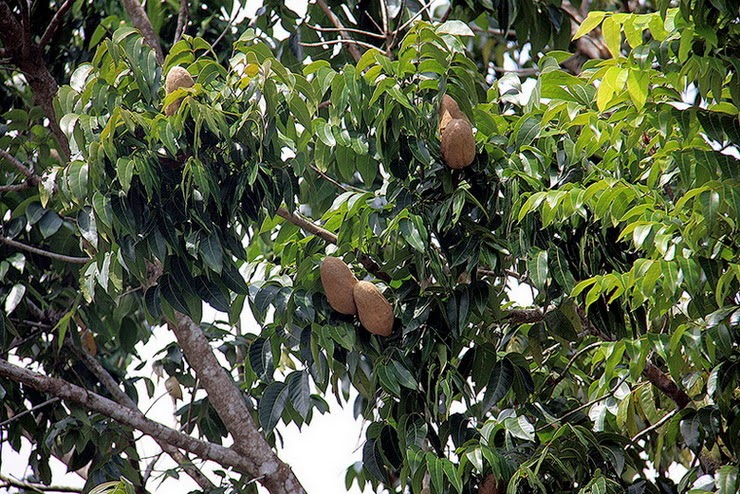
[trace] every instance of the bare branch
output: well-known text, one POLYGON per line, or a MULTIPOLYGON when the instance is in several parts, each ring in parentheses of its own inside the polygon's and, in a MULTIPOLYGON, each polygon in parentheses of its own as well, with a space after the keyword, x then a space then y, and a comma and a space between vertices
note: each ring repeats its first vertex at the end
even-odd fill
POLYGON ((0 474, 0 486, 5 487, 14 487, 25 491, 40 492, 57 492, 78 493, 82 493, 82 488, 78 488, 69 486, 58 486, 50 485, 48 486, 43 484, 28 482, 16 479, 0 474))
POLYGON ((180 0, 180 6, 175 34, 173 40, 173 44, 177 43, 181 38, 185 31, 188 21, 189 12, 188 5, 188 0, 180 0))
POLYGON ((85 264, 91 260, 90 258, 76 257, 59 254, 51 252, 16 241, 6 237, 0 237, 0 242, 15 248, 65 262, 76 264, 85 264))
POLYGON ((364 30, 353 28, 346 27, 340 28, 333 28, 318 26, 319 25, 313 26, 307 23, 306 26, 313 30, 321 32, 339 32, 343 31, 355 33, 363 35, 369 37, 374 37, 380 39, 385 39, 384 35, 364 30))
POLYGON ((319 42, 305 43, 307 42, 301 42, 300 45, 306 47, 321 47, 325 45, 347 44, 350 48, 353 45, 357 45, 362 46, 369 49, 377 49, 377 47, 371 44, 351 39, 339 39, 335 40, 327 40, 319 42))
POLYGON ((429 1, 426 5, 422 6, 416 14, 415 14, 407 21, 402 25, 395 30, 395 35, 397 35, 415 21, 419 17, 421 16, 424 11, 429 10, 433 2, 434 1, 429 1))
MULTIPOLYGON (((352 38, 349 33, 345 30, 343 25, 339 19, 331 10, 324 0, 316 0, 317 3, 337 29, 339 29, 340 35, 347 46, 350 53, 355 62, 359 62, 362 55, 355 45, 358 44, 363 45, 362 43, 356 42, 352 43, 352 38)), ((375 47, 371 45, 364 44, 373 48, 375 47)))
POLYGON ((34 388, 38 391, 70 401, 107 416, 122 424, 138 430, 145 434, 190 452, 204 459, 210 460, 248 475, 255 469, 255 465, 246 458, 241 452, 194 438, 146 418, 142 413, 127 408, 113 401, 61 379, 43 375, 10 363, 6 360, 0 358, 0 375, 34 388))
POLYGON ((248 473, 257 480, 272 494, 305 494, 305 491, 289 466, 280 460, 259 431, 244 401, 244 396, 231 377, 219 363, 202 329, 193 321, 185 315, 176 313, 176 321, 167 324, 175 335, 189 363, 195 371, 203 387, 207 391, 209 400, 234 439, 234 448, 238 451, 249 466, 248 473))
POLYGON ((15 184, 0 186, 0 192, 3 193, 11 192, 15 192, 26 189, 31 187, 31 184, 27 181, 20 184, 15 184))
POLYGON ((3 427, 24 416, 48 405, 59 401, 60 398, 54 397, 39 404, 35 406, 18 413, 12 416, 8 419, 0 423, 0 428, 3 427))
POLYGON ((40 178, 34 174, 33 170, 29 167, 25 166, 23 163, 8 152, 0 148, 0 155, 8 161, 21 173, 31 182, 31 185, 36 185, 40 182, 40 178))
POLYGON ((336 235, 321 227, 313 223, 296 213, 290 213, 287 209, 280 207, 277 212, 277 214, 305 231, 314 235, 329 243, 336 245, 338 240, 336 235))
POLYGON ((44 32, 39 42, 39 48, 42 48, 47 45, 52 38, 56 33, 63 18, 66 13, 72 6, 75 0, 66 0, 55 14, 51 21, 44 32))
POLYGON ((146 43, 154 50, 157 60, 161 65, 164 61, 164 56, 159 39, 154 30, 145 10, 138 0, 122 0, 123 5, 130 17, 133 24, 142 34, 146 43))
POLYGON ((516 69, 507 69, 502 67, 492 66, 493 70, 499 73, 505 74, 510 73, 523 76, 537 76, 540 72, 538 68, 516 69))

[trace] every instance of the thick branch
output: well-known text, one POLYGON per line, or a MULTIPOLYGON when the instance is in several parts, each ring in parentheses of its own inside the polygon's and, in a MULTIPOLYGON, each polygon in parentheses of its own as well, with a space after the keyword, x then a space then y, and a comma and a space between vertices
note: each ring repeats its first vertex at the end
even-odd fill
POLYGON ((331 10, 324 0, 316 0, 316 2, 325 14, 339 31, 341 36, 347 42, 347 47, 353 59, 358 63, 361 58, 361 54, 357 46, 351 43, 353 40, 349 33, 345 30, 343 25, 339 19, 331 10))
POLYGON ((254 469, 254 465, 235 450, 194 438, 146 418, 141 412, 132 410, 80 387, 58 378, 49 377, 9 363, 5 359, 0 359, 0 375, 29 386, 37 390, 78 404, 90 410, 107 416, 122 424, 138 430, 145 434, 190 452, 204 459, 211 460, 224 466, 233 468, 241 473, 248 474, 254 469))
POLYGON ((188 317, 178 313, 175 322, 168 325, 175 335, 190 365, 194 368, 203 388, 207 391, 209 400, 234 439, 234 448, 240 452, 244 460, 249 466, 247 473, 258 480, 271 494, 305 494, 305 491, 289 466, 280 460, 259 431, 244 401, 244 397, 232 378, 220 365, 206 337, 200 327, 188 317))
POLYGON ((164 61, 164 56, 159 39, 141 3, 137 0, 122 0, 123 5, 130 17, 135 28, 139 30, 142 34, 146 43, 154 50, 157 61, 162 65, 164 61))
POLYGON ((15 248, 65 262, 76 264, 84 264, 90 261, 90 258, 75 257, 51 252, 16 241, 6 237, 0 237, 0 242, 15 248))
MULTIPOLYGON (((72 347, 73 350, 83 362, 86 366, 98 379, 118 403, 132 410, 139 411, 135 402, 127 395, 123 392, 110 374, 96 359, 83 349, 72 347)), ((204 490, 209 491, 215 489, 215 485, 196 467, 192 463, 189 459, 176 448, 169 444, 159 439, 155 438, 155 440, 162 449, 204 490)))
POLYGON ((42 36, 39 42, 39 47, 42 48, 48 44, 56 33, 63 18, 66 13, 72 6, 75 0, 66 0, 55 14, 42 36))
MULTIPOLYGON (((42 107, 50 122, 50 126, 59 143, 61 153, 66 161, 70 155, 69 144, 57 121, 53 105, 53 101, 58 89, 58 85, 50 73, 42 56, 41 50, 38 45, 31 40, 30 33, 18 22, 8 4, 2 0, 0 4, 0 38, 4 45, 4 56, 9 57, 11 61, 25 76, 28 83, 33 90, 34 102, 42 107)), ((22 10, 26 2, 20 2, 22 10)))
POLYGON ((656 366, 648 360, 642 374, 657 388, 676 403, 679 410, 684 408, 690 404, 692 400, 669 376, 664 373, 656 366))

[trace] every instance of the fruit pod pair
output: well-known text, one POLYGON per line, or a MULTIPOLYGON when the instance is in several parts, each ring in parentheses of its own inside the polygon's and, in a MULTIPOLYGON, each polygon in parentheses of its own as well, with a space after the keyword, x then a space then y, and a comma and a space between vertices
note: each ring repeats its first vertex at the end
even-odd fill
POLYGON ((439 117, 439 128, 441 139, 441 152, 443 159, 447 165, 454 169, 459 169, 467 167, 473 162, 476 152, 475 141, 472 126, 467 117, 460 109, 456 101, 445 93, 440 104, 439 117))
MULTIPOLYGON (((174 66, 168 71, 165 82, 165 89, 167 96, 178 89, 191 87, 195 84, 194 80, 187 70, 180 66, 174 66)), ((164 108, 165 115, 172 116, 180 107, 183 98, 179 98, 164 108)))
POLYGON ((394 321, 394 317, 392 307, 375 285, 366 281, 358 281, 348 266, 340 259, 333 257, 326 257, 320 267, 320 274, 323 287, 330 305, 335 311, 348 315, 358 315, 361 323, 369 332, 382 336, 387 336, 391 334, 394 321))

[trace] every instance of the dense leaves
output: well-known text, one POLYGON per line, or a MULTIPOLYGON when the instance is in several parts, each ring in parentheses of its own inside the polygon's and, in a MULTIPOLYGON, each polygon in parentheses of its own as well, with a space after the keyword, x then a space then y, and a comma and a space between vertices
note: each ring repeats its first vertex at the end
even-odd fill
MULTIPOLYGON (((33 188, 3 194, 3 236, 74 257, 73 263, 3 247, 0 268, 4 289, 3 350, 42 361, 46 370, 94 388, 99 385, 69 358, 83 328, 93 331, 103 360, 134 391, 124 369, 153 327, 181 312, 201 322, 204 301, 226 319, 204 327, 233 366, 264 433, 273 444, 281 423, 302 425, 329 408, 323 397, 331 392, 368 422, 362 465, 348 469, 347 483, 382 485, 392 492, 472 493, 491 474, 502 492, 736 492, 739 433, 737 402, 740 312, 738 115, 737 20, 720 1, 702 9, 686 3, 644 14, 591 11, 575 34, 576 40, 598 28, 612 58, 586 62, 577 74, 562 69, 570 54, 548 49, 566 47, 570 33, 557 6, 505 1, 454 7, 447 23, 410 22, 392 50, 367 49, 356 63, 307 43, 308 61, 292 41, 323 37, 272 1, 263 13, 279 12, 292 36, 281 44, 271 40, 269 14, 238 34, 226 52, 216 50, 207 36, 185 36, 172 46, 162 68, 135 29, 109 21, 111 36, 97 33, 90 62, 78 65, 54 102, 73 155, 69 161, 54 157, 36 109, 7 111, 2 146, 44 174, 33 188), (372 336, 354 319, 331 310, 321 288, 317 265, 328 254, 344 257, 358 277, 376 282, 393 306, 397 321, 389 339, 372 336), (436 111, 443 93, 451 94, 476 127, 477 156, 471 167, 453 172, 441 161, 436 111), (529 99, 518 93, 516 75, 487 79, 480 66, 502 65, 505 48, 493 56, 490 35, 507 37, 509 28, 529 43, 539 72, 529 99), (164 96, 163 77, 172 66, 186 67, 197 84, 164 96), (294 210, 337 239, 329 243, 280 213, 294 210), (236 328, 247 303, 259 325, 258 334, 241 334, 236 328), (514 281, 530 289, 532 306, 523 307, 510 288, 514 281), (37 147, 17 143, 29 128, 39 136, 37 147), (167 118, 161 109, 182 97, 177 114, 167 118), (52 315, 38 331, 27 320, 52 315), (674 464, 684 465, 685 475, 668 476, 674 464)), ((134 448, 122 455, 99 441, 126 441, 131 432, 74 407, 68 417, 60 406, 44 421, 15 421, 10 436, 17 445, 21 428, 43 438, 38 472, 46 481, 49 452, 98 455, 99 482, 123 475, 137 483, 134 448)), ((177 412, 186 429, 219 444, 227 432, 207 400, 195 401, 177 412)), ((192 389, 196 383, 178 348, 170 347, 159 360, 164 371, 192 389)), ((3 380, 4 399, 13 414, 43 398, 3 380)), ((414 3, 389 18, 402 24, 415 18, 414 3)), ((17 184, 23 178, 4 166, 2 183, 17 184)), ((321 21, 322 11, 312 3, 307 19, 321 21)), ((368 2, 349 2, 350 11, 368 2)))

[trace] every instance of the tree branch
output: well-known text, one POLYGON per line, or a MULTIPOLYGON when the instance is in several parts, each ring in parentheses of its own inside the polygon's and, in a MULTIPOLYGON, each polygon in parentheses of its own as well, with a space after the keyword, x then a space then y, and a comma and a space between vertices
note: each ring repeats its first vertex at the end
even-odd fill
POLYGON ((25 176, 30 184, 34 186, 40 182, 40 178, 34 173, 32 169, 24 165, 23 163, 8 152, 0 148, 0 155, 12 164, 19 172, 25 176))
MULTIPOLYGON (((140 412, 135 402, 121 390, 119 386, 107 370, 91 355, 84 349, 69 345, 72 350, 83 362, 86 366, 98 379, 118 403, 132 410, 140 412)), ((175 447, 159 439, 153 438, 157 443, 203 490, 208 491, 215 489, 215 485, 183 454, 175 447)))
POLYGON ((648 360, 642 374, 657 388, 663 393, 675 402, 679 410, 684 408, 689 405, 692 401, 688 394, 678 387, 678 385, 667 375, 661 371, 658 367, 648 360))
POLYGON ((324 0, 316 0, 316 2, 325 14, 339 31, 341 36, 347 44, 347 47, 353 59, 358 63, 361 58, 361 54, 357 47, 351 43, 355 43, 349 33, 345 30, 343 25, 339 19, 331 10, 324 0))
POLYGON ((180 8, 179 10, 177 24, 173 41, 173 45, 179 41, 184 33, 187 25, 189 12, 188 5, 188 0, 180 0, 180 8))
POLYGON ((306 24, 307 27, 313 30, 321 32, 340 32, 344 31, 363 35, 369 37, 373 37, 385 40, 386 37, 384 35, 364 30, 352 28, 345 27, 341 28, 331 28, 319 26, 313 26, 309 24, 306 24))
POLYGON ((155 32, 151 23, 141 3, 137 0, 122 0, 123 5, 130 17, 133 25, 137 29, 141 32, 147 45, 148 45, 154 50, 157 61, 162 65, 164 61, 164 56, 159 39, 155 32))
POLYGON ((301 42, 300 45, 306 47, 321 47, 324 45, 347 44, 350 48, 354 45, 362 46, 369 49, 376 49, 377 47, 371 44, 351 39, 338 39, 336 40, 326 40, 318 42, 301 42))
POLYGON ((147 435, 188 451, 204 459, 213 461, 248 475, 254 470, 255 465, 234 449, 196 439, 147 418, 139 411, 129 409, 113 401, 61 379, 43 375, 10 363, 6 360, 0 358, 0 375, 29 386, 37 390, 78 404, 90 410, 107 416, 125 425, 138 430, 147 435))
MULTIPOLYGON (((292 213, 283 207, 279 207, 277 214, 307 232, 316 236, 329 243, 336 245, 338 241, 337 236, 331 232, 315 224, 296 213, 292 213)), ((357 256, 358 260, 362 263, 366 270, 371 273, 377 278, 388 283, 393 279, 387 273, 383 272, 381 268, 371 257, 358 251, 357 256)))
MULTIPOLYGON (((42 107, 50 123, 51 130, 59 142, 60 150, 65 160, 70 157, 70 149, 66 136, 61 129, 55 115, 53 101, 59 87, 47 68, 39 46, 30 38, 30 32, 21 25, 6 2, 0 0, 0 38, 4 45, 4 56, 8 57, 25 76, 28 83, 33 90, 34 102, 42 107)), ((24 1, 20 1, 21 9, 27 14, 27 6, 24 1)))
POLYGON ((207 391, 209 400, 234 439, 234 449, 238 450, 249 467, 247 473, 257 480, 272 494, 305 494, 305 491, 288 465, 281 461, 259 431, 244 401, 244 396, 228 373, 220 365, 206 337, 200 327, 184 314, 176 313, 176 321, 167 324, 175 335, 189 363, 195 371, 203 387, 207 391))
POLYGON ((76 257, 59 254, 51 252, 16 241, 6 237, 0 237, 0 242, 12 247, 54 259, 74 264, 85 264, 91 260, 90 258, 76 257))
POLYGON ((75 0, 66 0, 55 14, 51 21, 44 32, 39 42, 39 48, 45 47, 56 33, 63 18, 66 13, 72 6, 75 0))
POLYGON ((50 485, 48 486, 43 484, 28 482, 16 479, 0 474, 0 486, 5 487, 14 487, 25 491, 40 492, 57 492, 78 493, 82 493, 82 488, 78 488, 69 486, 58 486, 50 485))

